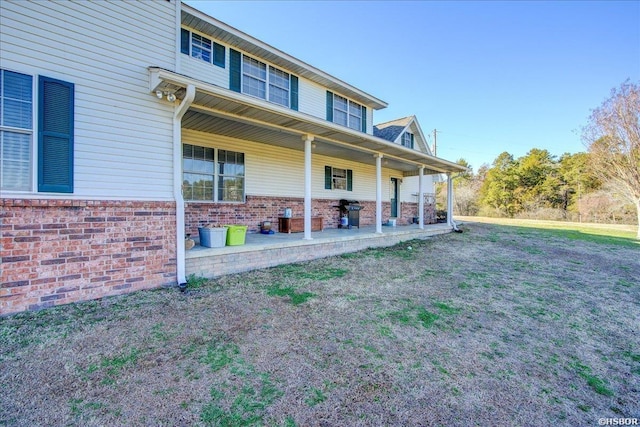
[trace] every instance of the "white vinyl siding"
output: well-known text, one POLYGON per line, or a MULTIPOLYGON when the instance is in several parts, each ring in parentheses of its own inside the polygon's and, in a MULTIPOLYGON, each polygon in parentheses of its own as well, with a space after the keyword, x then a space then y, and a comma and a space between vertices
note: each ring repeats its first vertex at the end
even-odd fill
POLYGON ((299 111, 321 119, 326 119, 326 88, 301 77, 299 78, 299 111))
MULTIPOLYGON (((304 197, 304 152, 300 151, 276 147, 249 141, 245 141, 191 130, 183 129, 183 143, 244 153, 245 171, 245 195, 281 197, 304 197)), ((376 187, 376 172, 375 165, 367 165, 342 159, 313 154, 312 162, 312 198, 317 199, 355 199, 361 201, 375 201, 376 187), (349 169, 353 170, 353 191, 343 190, 325 190, 324 186, 325 172, 324 165, 330 165, 336 168, 349 169)), ((390 176, 402 176, 402 172, 383 168, 382 173, 383 199, 388 202, 390 176)))
MULTIPOLYGON (((417 196, 419 189, 419 176, 410 176, 402 178, 402 183, 400 186, 400 198, 402 202, 411 202, 416 203, 418 200, 417 196)), ((435 191, 433 180, 434 175, 425 175, 423 179, 423 189, 424 193, 428 193, 432 194, 436 192, 435 191)))
POLYGON ((225 67, 220 67, 205 63, 205 62, 186 55, 180 55, 181 67, 181 73, 195 78, 204 82, 216 85, 221 87, 228 88, 229 84, 229 72, 228 55, 225 55, 225 67))
POLYGON ((43 75, 75 84, 75 133, 74 194, 59 197, 172 200, 172 121, 173 105, 159 100, 149 92, 148 66, 153 65, 169 69, 175 68, 176 32, 167 30, 175 28, 175 4, 167 2, 46 2, 2 1, 0 5, 2 18, 0 29, 0 48, 3 68, 35 76, 43 75))

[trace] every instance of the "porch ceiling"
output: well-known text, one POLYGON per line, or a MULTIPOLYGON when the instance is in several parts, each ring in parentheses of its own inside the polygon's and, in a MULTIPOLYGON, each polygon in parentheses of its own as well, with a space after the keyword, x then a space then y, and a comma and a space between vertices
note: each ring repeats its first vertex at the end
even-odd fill
POLYGON ((370 165, 375 164, 374 154, 382 154, 384 167, 399 170, 413 175, 421 165, 425 167, 425 174, 433 174, 445 172, 460 172, 466 169, 460 165, 407 148, 380 138, 337 125, 300 112, 295 111, 268 102, 196 80, 162 69, 150 67, 150 88, 153 93, 157 90, 174 90, 179 99, 187 85, 194 85, 196 89, 195 99, 184 116, 182 122, 184 128, 298 150, 304 150, 303 135, 313 135, 315 146, 313 153, 321 155, 342 158, 370 165))

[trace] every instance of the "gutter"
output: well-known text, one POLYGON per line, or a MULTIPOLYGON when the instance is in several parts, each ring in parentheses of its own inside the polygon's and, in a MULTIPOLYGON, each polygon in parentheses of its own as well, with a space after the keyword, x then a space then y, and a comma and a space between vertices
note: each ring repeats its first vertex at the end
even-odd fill
POLYGON ((182 193, 182 149, 181 122, 184 115, 187 111, 194 100, 196 91, 195 86, 190 84, 186 88, 186 92, 185 96, 179 105, 175 108, 173 119, 173 187, 174 197, 176 204, 176 251, 177 283, 179 286, 186 283, 185 239, 185 205, 182 193))

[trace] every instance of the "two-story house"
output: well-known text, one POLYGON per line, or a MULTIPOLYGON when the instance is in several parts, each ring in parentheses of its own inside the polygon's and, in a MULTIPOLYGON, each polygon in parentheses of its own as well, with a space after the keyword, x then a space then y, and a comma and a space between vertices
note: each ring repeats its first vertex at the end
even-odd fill
POLYGON ((374 226, 376 234, 390 217, 402 225, 418 219, 421 228, 432 219, 432 208, 422 195, 433 191, 431 175, 456 173, 465 169, 457 164, 432 156, 415 116, 374 126, 374 111, 388 106, 384 101, 176 0, 145 2, 78 1, 50 2, 5 0, 0 3, 0 184, 2 196, 0 313, 8 313, 184 282, 187 272, 184 238, 205 223, 246 224, 254 232, 264 220, 276 222, 286 206, 305 221, 303 239, 311 239, 311 217, 321 217, 327 229, 340 225, 335 203, 341 199, 358 200, 363 207, 360 224, 374 226))

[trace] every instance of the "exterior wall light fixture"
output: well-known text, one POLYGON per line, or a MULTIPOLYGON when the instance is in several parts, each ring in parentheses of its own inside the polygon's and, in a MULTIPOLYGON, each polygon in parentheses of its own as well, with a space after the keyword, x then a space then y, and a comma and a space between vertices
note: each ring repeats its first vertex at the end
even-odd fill
POLYGON ((176 96, 174 93, 170 92, 164 92, 160 90, 157 90, 155 93, 158 99, 162 99, 165 95, 169 102, 173 102, 176 100, 176 96))

